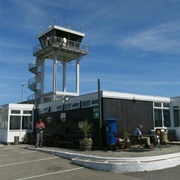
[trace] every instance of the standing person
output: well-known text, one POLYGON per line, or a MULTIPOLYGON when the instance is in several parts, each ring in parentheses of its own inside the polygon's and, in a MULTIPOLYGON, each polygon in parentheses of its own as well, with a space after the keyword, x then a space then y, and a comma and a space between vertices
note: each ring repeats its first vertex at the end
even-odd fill
POLYGON ((43 121, 41 120, 43 119, 39 119, 38 123, 37 121, 35 126, 36 130, 36 149, 38 146, 42 147, 43 141, 43 130, 45 129, 45 125, 43 121))
POLYGON ((139 136, 141 136, 137 138, 142 139, 144 139, 146 142, 146 146, 150 149, 152 149, 152 144, 151 146, 150 138, 142 135, 141 129, 143 128, 143 125, 140 124, 136 129, 134 132, 134 135, 139 136))

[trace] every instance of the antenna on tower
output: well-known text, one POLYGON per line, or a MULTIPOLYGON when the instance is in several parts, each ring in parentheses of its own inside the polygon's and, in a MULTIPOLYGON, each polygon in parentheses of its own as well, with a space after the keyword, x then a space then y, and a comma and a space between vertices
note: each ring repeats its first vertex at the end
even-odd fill
POLYGON ((80 26, 80 31, 82 31, 83 27, 82 22, 80 26))
POLYGON ((67 27, 69 30, 70 28, 70 24, 68 22, 67 27))
POLYGON ((55 16, 54 19, 54 25, 56 25, 57 16, 55 16))
POLYGON ((51 28, 52 27, 52 23, 50 19, 48 19, 48 28, 51 28))
POLYGON ((68 17, 68 21, 67 28, 70 29, 71 28, 70 21, 70 19, 68 17))
POLYGON ((40 33, 42 33, 42 24, 40 27, 40 33))

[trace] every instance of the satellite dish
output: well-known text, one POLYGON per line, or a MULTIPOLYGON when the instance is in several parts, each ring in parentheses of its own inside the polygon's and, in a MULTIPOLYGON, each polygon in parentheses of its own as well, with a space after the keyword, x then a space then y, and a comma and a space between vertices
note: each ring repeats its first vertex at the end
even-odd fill
POLYGON ((66 45, 67 41, 67 40, 64 36, 63 40, 63 44, 64 42, 66 45))

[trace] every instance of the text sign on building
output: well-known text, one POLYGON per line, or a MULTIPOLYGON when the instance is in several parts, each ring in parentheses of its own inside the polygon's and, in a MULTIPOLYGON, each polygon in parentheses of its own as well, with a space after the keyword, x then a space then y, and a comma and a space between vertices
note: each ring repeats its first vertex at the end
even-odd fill
POLYGON ((66 113, 61 113, 60 116, 61 122, 65 122, 66 120, 66 113))
POLYGON ((93 119, 99 119, 100 115, 99 107, 94 107, 93 110, 93 119))

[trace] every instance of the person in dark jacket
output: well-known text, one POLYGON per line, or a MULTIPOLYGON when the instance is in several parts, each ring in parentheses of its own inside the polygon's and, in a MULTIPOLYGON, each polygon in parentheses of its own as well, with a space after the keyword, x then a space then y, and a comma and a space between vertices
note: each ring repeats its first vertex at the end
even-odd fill
POLYGON ((150 138, 142 135, 141 129, 143 128, 143 125, 140 124, 136 129, 134 132, 134 135, 139 136, 138 138, 140 139, 144 139, 146 142, 146 146, 150 149, 152 149, 152 144, 151 146, 150 138))

